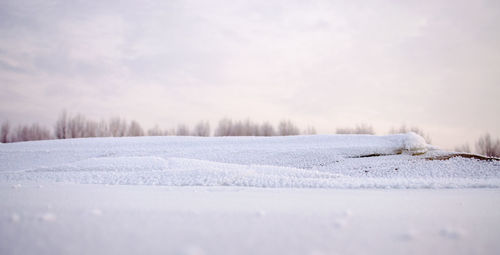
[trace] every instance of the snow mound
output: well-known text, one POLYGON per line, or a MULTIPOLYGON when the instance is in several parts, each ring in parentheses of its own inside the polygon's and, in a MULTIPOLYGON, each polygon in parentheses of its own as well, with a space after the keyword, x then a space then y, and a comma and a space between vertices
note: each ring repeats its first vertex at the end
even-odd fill
POLYGON ((400 152, 398 151, 409 153, 414 155, 417 154, 422 154, 428 151, 432 147, 426 143, 425 139, 419 135, 413 132, 408 132, 410 133, 393 135, 392 138, 396 140, 398 144, 396 147, 396 152, 400 152))

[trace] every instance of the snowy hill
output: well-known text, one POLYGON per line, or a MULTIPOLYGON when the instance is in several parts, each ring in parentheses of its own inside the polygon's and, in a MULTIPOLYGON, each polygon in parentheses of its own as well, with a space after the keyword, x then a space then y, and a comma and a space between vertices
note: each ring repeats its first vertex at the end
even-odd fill
POLYGON ((0 181, 15 182, 32 181, 41 182, 65 182, 85 184, 128 184, 182 186, 226 186, 326 188, 443 188, 500 187, 500 162, 457 157, 445 160, 430 160, 449 154, 425 143, 424 139, 413 133, 404 134, 383 136, 361 135, 330 135, 275 137, 145 137, 72 139, 5 144, 0 147, 0 181))

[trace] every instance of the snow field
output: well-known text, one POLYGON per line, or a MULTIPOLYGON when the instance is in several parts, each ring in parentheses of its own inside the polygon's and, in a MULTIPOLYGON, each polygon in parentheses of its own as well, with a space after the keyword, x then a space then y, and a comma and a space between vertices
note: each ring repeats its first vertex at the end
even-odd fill
POLYGON ((483 161, 458 157, 447 160, 427 160, 428 155, 440 155, 448 153, 426 144, 423 138, 413 133, 387 136, 357 135, 335 135, 280 137, 149 137, 76 139, 5 144, 0 147, 0 182, 59 182, 93 184, 155 185, 174 186, 224 186, 320 188, 500 188, 500 161, 483 161))

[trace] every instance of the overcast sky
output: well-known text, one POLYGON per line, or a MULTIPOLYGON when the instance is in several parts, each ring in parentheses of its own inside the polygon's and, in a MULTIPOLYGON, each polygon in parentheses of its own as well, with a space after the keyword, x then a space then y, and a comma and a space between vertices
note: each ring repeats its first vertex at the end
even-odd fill
POLYGON ((362 123, 372 124, 379 135, 400 124, 419 126, 430 134, 434 143, 446 148, 475 140, 485 131, 500 137, 500 0, 484 1, 396 1, 274 1, 268 0, 246 1, 96 1, 78 0, 49 1, 0 0, 0 119, 18 123, 39 122, 51 127, 62 109, 96 119, 120 116, 137 120, 147 128, 157 124, 168 129, 180 123, 192 124, 200 120, 209 120, 214 125, 222 117, 277 122, 282 119, 293 119, 300 127, 315 126, 319 133, 332 133, 338 127, 347 127, 362 123))

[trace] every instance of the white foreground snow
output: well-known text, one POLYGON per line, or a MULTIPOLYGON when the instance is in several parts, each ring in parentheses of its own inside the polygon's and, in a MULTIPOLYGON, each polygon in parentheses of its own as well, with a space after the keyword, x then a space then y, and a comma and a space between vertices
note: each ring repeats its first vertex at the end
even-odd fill
POLYGON ((239 187, 185 187, 61 184, 44 184, 41 188, 36 185, 22 185, 16 188, 0 184, 0 254, 224 254, 466 254, 497 254, 500 250, 500 189, 399 189, 393 190, 377 189, 270 189, 239 187))
POLYGON ((457 157, 446 160, 428 160, 448 153, 427 145, 421 137, 411 134, 383 136, 357 135, 274 137, 225 137, 221 138, 175 137, 97 138, 0 144, 0 254, 500 254, 500 161, 485 161, 457 157))

